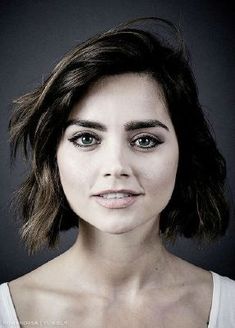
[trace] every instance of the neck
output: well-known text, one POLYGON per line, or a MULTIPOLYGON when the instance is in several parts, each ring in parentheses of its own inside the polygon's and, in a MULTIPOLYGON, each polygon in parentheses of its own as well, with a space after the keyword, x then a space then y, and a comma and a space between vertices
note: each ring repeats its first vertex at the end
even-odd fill
POLYGON ((158 280, 160 285, 168 270, 171 255, 165 249, 159 236, 158 220, 150 221, 143 225, 136 228, 132 231, 116 235, 102 232, 85 222, 81 220, 79 228, 79 234, 75 243, 70 250, 70 267, 76 270, 80 280, 84 278, 86 282, 88 281, 96 290, 98 287, 103 291, 126 290, 138 291, 146 287, 151 287, 152 283, 156 284, 158 280))

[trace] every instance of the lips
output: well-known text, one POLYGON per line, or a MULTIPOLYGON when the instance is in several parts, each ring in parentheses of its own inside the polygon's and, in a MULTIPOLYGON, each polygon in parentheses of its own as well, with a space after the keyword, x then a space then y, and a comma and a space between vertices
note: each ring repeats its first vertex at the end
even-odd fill
POLYGON ((120 194, 134 195, 138 195, 142 194, 135 191, 127 189, 118 189, 120 190, 108 189, 110 190, 106 190, 98 192, 93 196, 103 196, 107 194, 120 194))
POLYGON ((133 195, 134 194, 122 193, 118 192, 120 193, 107 193, 100 195, 97 196, 102 197, 106 199, 119 199, 129 197, 133 195))
POLYGON ((126 193, 124 197, 122 193, 120 196, 121 197, 114 197, 113 195, 107 194, 103 196, 94 196, 95 199, 98 204, 104 207, 109 208, 117 208, 115 209, 121 208, 125 208, 135 203, 135 202, 140 195, 127 194, 126 193))
POLYGON ((98 193, 94 195, 93 196, 98 204, 104 207, 109 208, 124 208, 134 204, 138 197, 142 195, 143 194, 132 190, 126 189, 113 190, 109 189, 111 190, 105 190, 98 193))

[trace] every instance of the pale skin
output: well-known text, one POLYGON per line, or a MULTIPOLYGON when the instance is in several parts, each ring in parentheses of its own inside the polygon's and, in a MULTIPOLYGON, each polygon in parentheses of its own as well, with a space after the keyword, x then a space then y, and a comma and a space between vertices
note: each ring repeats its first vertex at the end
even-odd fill
MULTIPOLYGON (((72 209, 81 217, 79 234, 73 246, 66 252, 35 270, 9 283, 10 289, 18 317, 22 321, 44 321, 44 326, 56 327, 55 321, 60 321, 65 327, 98 328, 104 327, 121 328, 131 327, 178 328, 206 328, 211 306, 212 292, 212 281, 211 274, 180 259, 169 253, 163 245, 159 233, 159 224, 160 214, 169 201, 174 188, 179 156, 178 141, 161 91, 156 81, 146 74, 125 73, 120 75, 107 77, 96 83, 73 109, 69 118, 72 122, 67 128, 58 147, 57 159, 61 182, 66 196, 72 209), (130 189, 141 193, 132 205, 122 208, 107 208, 97 203, 93 195, 97 192, 109 189, 130 189), (158 122, 156 126, 127 130, 126 126, 134 121, 146 122, 146 120, 158 122), (102 124, 104 130, 78 125, 79 119, 102 124), (89 133, 84 140, 79 133, 89 133)), ((32 327, 25 323, 21 327, 32 327)))

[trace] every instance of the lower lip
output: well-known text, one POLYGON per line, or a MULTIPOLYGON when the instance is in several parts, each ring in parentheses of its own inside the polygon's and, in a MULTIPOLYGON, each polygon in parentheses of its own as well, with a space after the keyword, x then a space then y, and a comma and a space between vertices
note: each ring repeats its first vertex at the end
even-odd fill
POLYGON ((104 207, 109 208, 125 208, 133 204, 136 200, 139 195, 133 195, 127 197, 116 199, 106 199, 100 196, 94 196, 95 199, 98 204, 104 207))

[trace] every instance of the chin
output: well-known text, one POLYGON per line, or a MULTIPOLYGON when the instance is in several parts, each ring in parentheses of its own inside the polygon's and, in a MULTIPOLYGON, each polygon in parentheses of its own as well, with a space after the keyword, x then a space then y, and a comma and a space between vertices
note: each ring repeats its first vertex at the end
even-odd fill
POLYGON ((114 230, 116 229, 111 230, 111 229, 104 232, 115 235, 120 235, 126 233, 127 233, 133 230, 134 229, 129 229, 125 228, 127 229, 123 228, 119 228, 121 229, 118 229, 114 230))
POLYGON ((132 222, 132 225, 131 223, 127 224, 127 222, 120 224, 120 222, 110 222, 110 224, 97 227, 97 229, 98 229, 103 232, 115 235, 119 235, 127 233, 132 231, 136 229, 139 225, 136 224, 132 222))

